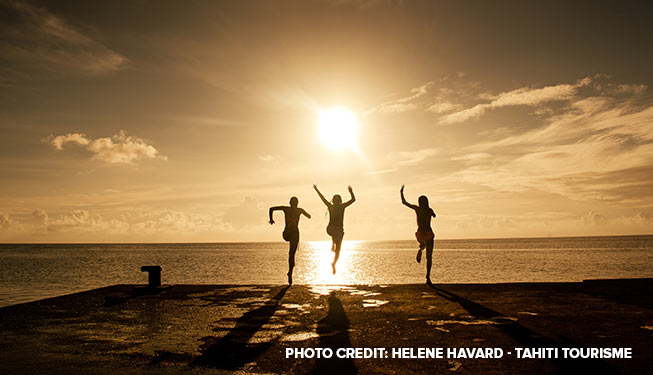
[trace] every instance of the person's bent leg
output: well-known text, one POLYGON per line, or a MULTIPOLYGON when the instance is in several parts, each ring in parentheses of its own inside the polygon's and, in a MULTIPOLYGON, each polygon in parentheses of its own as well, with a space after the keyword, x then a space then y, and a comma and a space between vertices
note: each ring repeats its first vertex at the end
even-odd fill
POLYGON ((422 256, 422 252, 426 245, 425 241, 423 237, 423 233, 418 230, 415 234, 417 240, 419 244, 419 248, 416 255, 416 259, 417 263, 421 263, 422 256))
POLYGON ((426 277, 426 283, 431 284, 430 276, 431 272, 432 264, 432 258, 434 246, 434 243, 433 238, 426 243, 427 268, 426 277))

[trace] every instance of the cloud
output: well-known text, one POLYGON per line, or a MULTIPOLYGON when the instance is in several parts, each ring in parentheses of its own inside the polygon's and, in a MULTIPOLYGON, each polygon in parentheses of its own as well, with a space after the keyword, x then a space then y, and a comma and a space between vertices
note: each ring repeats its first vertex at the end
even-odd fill
POLYGON ((544 102, 560 100, 567 100, 574 96, 579 88, 591 84, 591 78, 583 78, 575 84, 561 84, 537 89, 527 88, 522 88, 498 95, 496 99, 491 104, 494 108, 503 106, 516 105, 536 105, 544 102))
MULTIPOLYGON (((437 226, 442 230, 445 226, 450 229, 456 228, 460 233, 475 233, 478 238, 504 237, 524 237, 526 233, 536 236, 550 236, 552 231, 557 232, 557 228, 573 227, 578 224, 578 215, 557 211, 539 211, 537 212, 525 212, 506 215, 490 214, 479 214, 467 213, 446 215, 446 221, 438 222, 437 226)), ((567 232, 557 233, 560 234, 567 232)))
POLYGON ((642 224, 649 225, 653 224, 653 213, 651 212, 638 212, 633 218, 632 216, 632 221, 638 224, 642 224))
POLYGON ((104 161, 108 163, 132 163, 138 160, 145 159, 157 159, 167 160, 167 157, 160 155, 158 151, 151 145, 147 144, 143 139, 131 136, 127 136, 125 132, 121 130, 119 134, 115 135, 110 138, 99 138, 89 143, 87 147, 94 155, 93 159, 104 161))
POLYGON ((593 85, 596 89, 606 94, 613 95, 640 95, 644 94, 648 87, 647 85, 643 84, 628 84, 616 83, 607 81, 610 77, 606 75, 602 74, 595 75, 595 81, 593 85))
MULTIPOLYGON (((466 167, 450 176, 452 180, 458 179, 502 191, 518 192, 529 191, 545 191, 577 200, 597 200, 632 205, 643 204, 653 197, 651 179, 653 156, 653 106, 640 104, 639 90, 630 90, 631 96, 624 99, 613 90, 604 89, 609 85, 604 85, 594 96, 582 97, 578 93, 570 98, 566 106, 554 114, 544 115, 539 126, 508 136, 504 134, 487 134, 486 138, 498 139, 473 144, 449 156, 451 160, 464 160, 466 167)), ((540 99, 522 99, 507 102, 532 102, 540 99)), ((536 98, 552 97, 546 94, 536 98)))
POLYGON ((418 164, 422 161, 428 158, 437 154, 438 150, 434 148, 428 148, 415 151, 410 151, 392 152, 388 154, 388 158, 392 161, 394 166, 409 166, 418 164))
POLYGON ((26 215, 18 220, 12 219, 8 213, 0 212, 0 234, 2 234, 2 238, 10 238, 17 235, 27 234, 34 235, 39 235, 47 233, 48 231, 50 221, 47 213, 41 209, 34 209, 30 215, 26 215))
POLYGON ((441 102, 430 105, 427 109, 429 112, 433 112, 439 114, 457 110, 463 107, 459 104, 455 104, 448 102, 444 101, 446 102, 441 102))
POLYGON ((367 171, 362 174, 366 175, 379 175, 393 172, 397 170, 396 168, 389 168, 387 169, 377 170, 367 171))
POLYGON ((384 113, 399 113, 413 111, 419 108, 418 104, 410 103, 404 103, 398 102, 396 103, 386 103, 376 109, 376 111, 384 113))
POLYGON ((94 215, 90 214, 87 210, 75 210, 70 213, 65 214, 58 217, 52 224, 50 229, 54 231, 59 231, 64 230, 68 228, 91 227, 96 227, 104 221, 100 215, 94 215))
POLYGON ((269 163, 272 162, 276 162, 281 158, 279 157, 281 156, 277 155, 265 154, 267 155, 262 155, 258 157, 259 160, 265 162, 269 163))
POLYGON ((233 232, 233 228, 221 221, 218 215, 186 213, 170 210, 134 211, 126 211, 113 218, 108 218, 84 209, 80 209, 55 215, 48 215, 43 209, 35 209, 31 215, 24 215, 18 220, 11 219, 8 214, 0 212, 0 239, 5 240, 26 242, 35 241, 71 241, 79 242, 90 241, 94 242, 103 241, 174 241, 178 242, 188 239, 198 239, 204 241, 214 239, 216 235, 233 232))
POLYGON ((450 114, 440 119, 438 123, 443 124, 450 124, 462 122, 480 117, 483 113, 484 114, 489 105, 485 104, 480 104, 470 108, 461 111, 450 114))
POLYGON ((507 217, 491 217, 486 215, 476 218, 477 226, 488 228, 496 228, 513 227, 517 227, 517 223, 513 218, 507 217))
POLYGON ((480 85, 476 82, 463 80, 465 74, 457 74, 452 78, 445 76, 436 80, 429 81, 417 87, 410 89, 409 95, 381 103, 373 107, 364 114, 369 115, 375 113, 392 113, 396 114, 401 113, 422 110, 440 115, 454 111, 460 110, 464 105, 459 103, 462 101, 466 102, 471 99, 486 98, 488 94, 479 91, 480 85))
POLYGON ((578 80, 575 84, 562 84, 540 88, 536 88, 526 87, 499 94, 492 99, 491 103, 478 104, 474 106, 448 115, 440 119, 438 123, 451 124, 476 119, 482 115, 488 110, 509 106, 534 106, 542 103, 556 101, 564 101, 569 100, 575 96, 579 88, 589 85, 593 81, 588 77, 578 80))
POLYGON ((231 207, 227 209, 224 215, 224 221, 232 225, 237 230, 245 229, 245 228, 262 224, 266 222, 265 210, 259 208, 256 198, 245 197, 241 203, 237 206, 231 207))
POLYGON ((433 80, 411 90, 409 96, 382 103, 372 108, 366 112, 366 115, 378 112, 381 113, 401 113, 418 109, 420 106, 413 102, 420 98, 424 97, 428 94, 430 89, 435 83, 433 80))
POLYGON ((189 236, 201 234, 211 236, 228 231, 230 228, 221 221, 217 215, 190 213, 164 209, 165 210, 135 211, 126 211, 111 220, 85 210, 78 210, 59 216, 56 221, 51 224, 52 231, 66 232, 101 233, 109 233, 120 238, 151 238, 157 240, 169 240, 178 241, 189 236))
POLYGON ((614 90, 615 93, 620 94, 633 94, 638 95, 643 94, 646 90, 647 89, 647 85, 642 84, 634 85, 622 84, 617 86, 614 90))
POLYGON ((608 219, 602 214, 596 211, 592 210, 590 210, 587 214, 582 217, 581 220, 582 221, 584 225, 592 225, 603 226, 607 224, 608 223, 608 219))
POLYGON ((61 136, 57 136, 51 139, 51 144, 58 150, 62 150, 65 143, 76 143, 80 145, 88 145, 91 141, 82 133, 70 133, 61 136))
POLYGON ((14 222, 15 221, 11 220, 8 214, 0 211, 0 232, 3 232, 8 230, 13 226, 14 222))
POLYGON ((88 151, 92 154, 92 159, 110 163, 134 164, 135 162, 146 159, 156 159, 167 160, 167 157, 160 154, 155 147, 149 144, 144 140, 140 138, 132 136, 128 136, 125 131, 121 130, 118 134, 108 137, 92 140, 82 133, 69 133, 65 135, 57 136, 51 135, 43 140, 53 145, 56 150, 62 150, 66 144, 71 143, 83 146, 88 151))
POLYGON ((476 162, 489 159, 493 156, 492 155, 486 152, 481 152, 477 153, 470 153, 459 156, 455 156, 451 157, 451 160, 459 160, 471 162, 476 162))
MULTIPOLYGON (((590 76, 583 78, 574 83, 566 83, 538 88, 529 86, 497 94, 482 91, 479 82, 468 82, 464 81, 465 74, 457 74, 452 78, 446 76, 436 81, 429 81, 410 90, 410 95, 379 104, 367 111, 366 115, 374 113, 401 113, 419 110, 423 110, 440 116, 438 120, 438 124, 452 124, 477 119, 490 110, 510 106, 538 106, 545 103, 575 100, 580 89, 595 84, 596 88, 600 88, 590 76)), ((645 85, 615 85, 607 87, 614 92, 640 94, 646 89, 645 85)), ((542 112, 542 107, 537 109, 542 112)))
POLYGON ((49 218, 47 214, 44 210, 40 209, 37 209, 32 212, 31 223, 39 230, 47 230, 49 225, 49 218))
POLYGON ((28 3, 24 1, 8 1, 0 4, 0 8, 7 16, 0 25, 0 31, 4 35, 0 42, 0 55, 12 65, 8 70, 16 72, 15 77, 26 76, 20 71, 33 70, 61 73, 64 69, 69 73, 85 72, 92 74, 97 74, 116 70, 123 66, 127 60, 125 57, 86 35, 63 19, 53 14, 46 9, 28 3))

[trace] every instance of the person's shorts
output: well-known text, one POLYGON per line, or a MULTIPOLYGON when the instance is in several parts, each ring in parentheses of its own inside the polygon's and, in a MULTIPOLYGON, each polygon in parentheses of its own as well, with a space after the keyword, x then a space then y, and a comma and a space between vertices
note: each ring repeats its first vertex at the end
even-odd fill
POLYGON ((326 231, 329 236, 336 237, 343 237, 344 235, 344 230, 343 228, 339 228, 332 226, 327 226, 326 231))
POLYGON ((429 241, 434 239, 434 234, 432 231, 420 232, 422 231, 418 231, 414 234, 418 242, 423 245, 427 243, 429 241))
POLYGON ((299 241, 299 231, 297 230, 289 229, 285 229, 282 235, 284 240, 290 242, 299 241))

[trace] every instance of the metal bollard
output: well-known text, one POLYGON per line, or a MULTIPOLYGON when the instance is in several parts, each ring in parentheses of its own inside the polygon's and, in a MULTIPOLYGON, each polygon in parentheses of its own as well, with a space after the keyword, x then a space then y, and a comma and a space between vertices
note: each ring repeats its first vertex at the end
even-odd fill
POLYGON ((148 272, 148 287, 149 287, 153 288, 161 286, 161 275, 162 267, 160 266, 142 266, 141 269, 142 272, 148 272))

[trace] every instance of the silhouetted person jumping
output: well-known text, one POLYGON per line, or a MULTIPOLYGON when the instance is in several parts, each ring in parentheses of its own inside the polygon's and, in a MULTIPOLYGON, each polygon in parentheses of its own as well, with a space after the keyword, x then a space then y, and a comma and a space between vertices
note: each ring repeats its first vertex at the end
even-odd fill
POLYGON ((283 239, 289 242, 289 270, 287 274, 288 278, 288 283, 292 285, 292 275, 295 264, 295 255, 299 241, 299 230, 298 225, 300 217, 303 213, 309 220, 312 216, 303 209, 298 207, 298 198, 292 196, 289 202, 291 206, 277 206, 269 208, 269 222, 272 226, 275 223, 273 219, 273 212, 279 210, 284 212, 285 220, 285 227, 283 233, 283 239))
POLYGON ((402 203, 416 212, 418 229, 415 234, 416 238, 419 243, 419 249, 416 256, 417 263, 421 262, 423 248, 426 248, 427 262, 426 283, 431 285, 430 275, 432 264, 432 257, 434 245, 434 234, 431 227, 431 218, 437 217, 433 210, 429 207, 428 198, 423 195, 418 198, 419 207, 409 203, 405 200, 404 193, 404 185, 402 185, 400 192, 402 203))
POLYGON ((350 200, 342 204, 342 198, 339 194, 334 195, 331 203, 327 200, 318 189, 315 183, 313 186, 319 196, 328 209, 329 213, 329 223, 326 230, 328 235, 330 235, 332 239, 332 245, 331 250, 335 253, 332 265, 333 274, 335 274, 336 270, 335 266, 339 256, 344 235, 344 226, 343 221, 345 208, 355 202, 355 198, 352 187, 348 185, 348 190, 351 196, 350 200))

